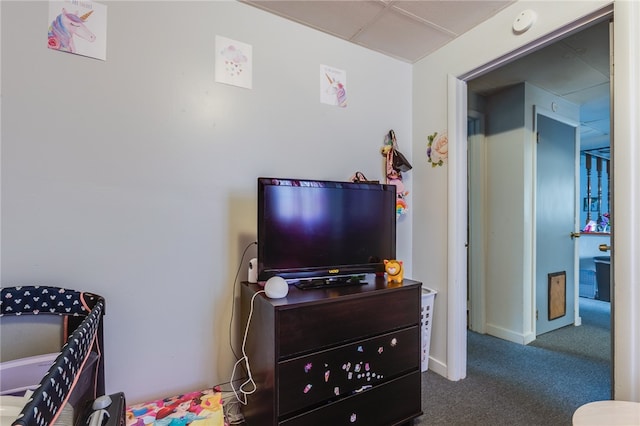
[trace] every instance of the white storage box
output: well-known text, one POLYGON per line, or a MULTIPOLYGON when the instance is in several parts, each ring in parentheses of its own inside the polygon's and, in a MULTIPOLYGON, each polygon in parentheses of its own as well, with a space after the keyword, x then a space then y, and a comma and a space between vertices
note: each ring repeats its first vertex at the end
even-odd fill
POLYGON ((438 293, 435 290, 424 287, 422 288, 421 303, 421 371, 424 372, 428 370, 430 343, 435 295, 438 293))

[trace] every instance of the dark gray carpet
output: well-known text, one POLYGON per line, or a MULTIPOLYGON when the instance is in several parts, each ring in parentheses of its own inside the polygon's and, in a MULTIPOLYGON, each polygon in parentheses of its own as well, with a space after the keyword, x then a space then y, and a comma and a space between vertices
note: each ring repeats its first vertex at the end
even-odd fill
POLYGON ((529 345, 533 346, 603 361, 610 362, 611 358, 610 317, 610 303, 594 299, 580 298, 580 311, 583 322, 582 327, 568 326, 539 336, 529 345))
POLYGON ((430 371, 423 373, 422 395, 424 415, 415 421, 414 425, 570 425, 573 412, 580 406, 588 402, 610 398, 610 364, 608 355, 603 356, 601 349, 594 351, 595 340, 604 341, 605 348, 610 340, 609 334, 604 338, 598 333, 609 320, 596 309, 594 314, 589 307, 582 309, 583 326, 577 327, 572 326, 540 336, 534 344, 523 346, 485 335, 468 332, 468 357, 467 378, 457 382, 452 382, 430 371), (561 333, 558 338, 553 333, 561 333))

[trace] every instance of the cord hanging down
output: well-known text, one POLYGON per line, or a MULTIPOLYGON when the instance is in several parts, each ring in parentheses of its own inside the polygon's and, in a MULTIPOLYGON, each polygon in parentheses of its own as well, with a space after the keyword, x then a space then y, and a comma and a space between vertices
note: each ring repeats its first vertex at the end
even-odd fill
POLYGON ((257 386, 253 380, 248 357, 245 350, 247 336, 253 314, 255 297, 256 298, 259 294, 264 293, 264 290, 259 290, 251 297, 251 305, 246 327, 244 333, 241 350, 243 355, 242 358, 238 359, 234 365, 231 376, 230 383, 234 394, 237 400, 245 406, 247 403, 247 396, 253 393, 257 390, 257 386), (234 378, 238 366, 244 363, 248 378, 236 389, 234 385, 234 378), (252 385, 250 390, 243 390, 246 385, 252 385))

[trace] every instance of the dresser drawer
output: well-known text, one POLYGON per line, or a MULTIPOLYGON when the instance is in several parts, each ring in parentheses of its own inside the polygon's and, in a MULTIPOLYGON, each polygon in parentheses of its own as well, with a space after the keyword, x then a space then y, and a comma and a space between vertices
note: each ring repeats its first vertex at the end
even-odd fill
POLYGON ((422 414, 421 409, 421 374, 417 371, 335 402, 278 423, 284 426, 338 426, 342 425, 349 426, 357 425, 366 426, 388 426, 403 423, 422 414))
POLYGON ((393 332, 308 355, 295 358, 279 363, 278 372, 280 379, 278 383, 278 412, 280 416, 333 399, 346 396, 360 389, 364 389, 419 368, 420 360, 420 330, 417 325, 404 330, 393 332))
POLYGON ((420 318, 420 286, 411 286, 354 298, 346 298, 325 303, 317 303, 277 310, 277 320, 276 341, 279 347, 276 355, 279 360, 289 357, 351 341, 355 341, 366 337, 419 324, 420 318))

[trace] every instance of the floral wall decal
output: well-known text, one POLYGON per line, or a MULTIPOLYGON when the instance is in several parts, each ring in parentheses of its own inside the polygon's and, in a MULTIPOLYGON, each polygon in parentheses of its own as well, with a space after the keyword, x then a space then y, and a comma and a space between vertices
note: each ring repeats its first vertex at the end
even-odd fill
POLYGON ((428 136, 427 151, 427 158, 429 163, 431 163, 432 167, 441 166, 446 163, 448 156, 448 137, 445 131, 439 137, 437 132, 432 133, 434 134, 428 136))

